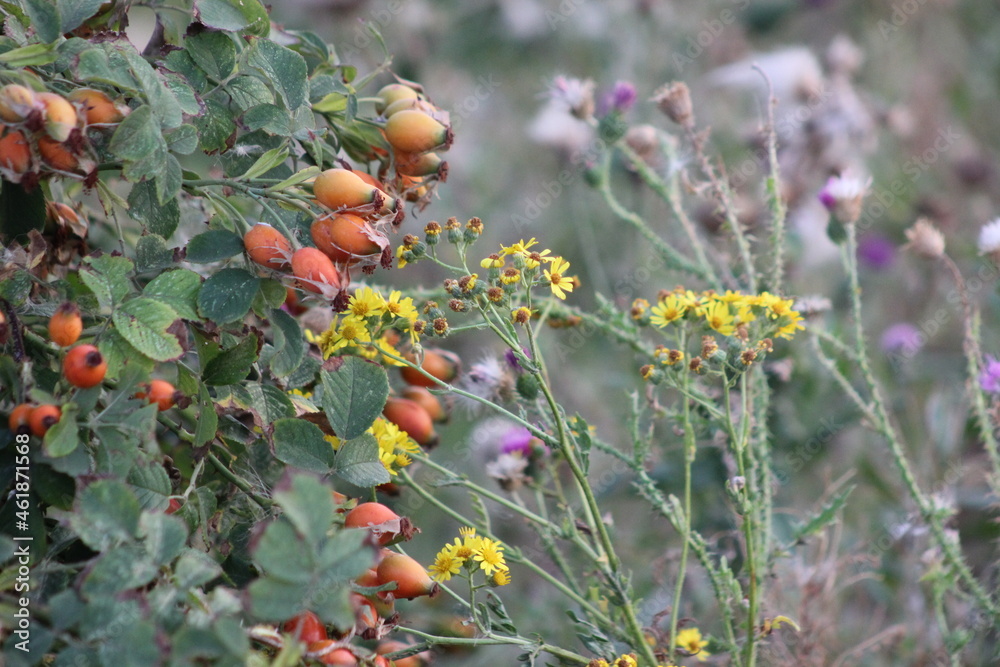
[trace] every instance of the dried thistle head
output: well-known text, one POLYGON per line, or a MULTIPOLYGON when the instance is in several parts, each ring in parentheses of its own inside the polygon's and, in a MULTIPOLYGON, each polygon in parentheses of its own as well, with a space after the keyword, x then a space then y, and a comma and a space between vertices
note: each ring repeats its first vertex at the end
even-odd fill
POLYGON ((920 256, 929 259, 937 259, 943 256, 945 249, 945 240, 941 232, 926 218, 919 218, 914 225, 907 229, 905 233, 908 240, 907 247, 920 256))
POLYGON ((651 99, 658 107, 660 111, 675 123, 686 128, 693 127, 694 123, 693 107, 689 90, 686 84, 682 82, 673 82, 663 86, 656 91, 651 99))

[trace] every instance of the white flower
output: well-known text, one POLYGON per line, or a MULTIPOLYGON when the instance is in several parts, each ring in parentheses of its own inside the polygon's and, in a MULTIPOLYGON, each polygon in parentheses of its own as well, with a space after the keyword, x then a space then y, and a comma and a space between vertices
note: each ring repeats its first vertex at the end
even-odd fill
POLYGON ((865 179, 846 175, 831 177, 819 194, 819 198, 825 207, 830 211, 843 223, 851 224, 857 221, 861 214, 862 200, 867 193, 871 184, 871 178, 865 179))
POLYGON ((980 254, 989 254, 1000 250, 1000 217, 982 226, 979 236, 978 245, 980 254))

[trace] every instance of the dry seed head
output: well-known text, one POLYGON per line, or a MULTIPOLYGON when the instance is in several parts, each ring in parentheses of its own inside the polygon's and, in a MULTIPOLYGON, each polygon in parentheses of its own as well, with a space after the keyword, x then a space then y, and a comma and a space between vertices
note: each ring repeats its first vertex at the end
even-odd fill
POLYGON ((920 256, 929 259, 939 259, 945 252, 945 241, 941 232, 926 218, 921 218, 905 232, 908 242, 907 247, 920 256))
POLYGON ((690 92, 686 84, 682 82, 673 82, 663 86, 656 91, 651 99, 658 107, 661 112, 674 122, 686 128, 692 127, 694 123, 693 108, 690 96, 690 92))

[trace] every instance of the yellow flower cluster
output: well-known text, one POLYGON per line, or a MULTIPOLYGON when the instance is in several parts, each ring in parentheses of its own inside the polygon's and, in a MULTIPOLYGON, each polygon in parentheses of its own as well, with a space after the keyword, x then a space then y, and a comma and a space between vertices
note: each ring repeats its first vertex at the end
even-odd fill
POLYGON ((504 559, 502 543, 489 538, 477 536, 474 527, 464 527, 460 529, 460 536, 452 543, 447 544, 436 556, 434 562, 428 569, 432 578, 439 582, 447 581, 460 572, 464 565, 472 572, 477 568, 482 570, 486 576, 491 577, 493 584, 497 586, 510 584, 509 568, 504 559))
MULTIPOLYGON (((379 459, 388 472, 394 476, 398 474, 398 470, 410 465, 413 461, 408 454, 419 453, 420 449, 419 445, 394 423, 380 417, 365 431, 375 437, 379 448, 379 459)), ((330 442, 334 449, 338 449, 343 442, 335 436, 326 436, 325 439, 330 442)))
MULTIPOLYGON (((624 654, 610 663, 603 659, 596 659, 589 662, 587 667, 638 667, 638 663, 635 654, 624 654)), ((673 665, 660 665, 657 667, 676 667, 673 665)))
POLYGON ((411 297, 403 298, 400 291, 392 291, 388 299, 370 287, 361 287, 351 296, 346 310, 336 317, 326 331, 318 335, 306 330, 306 337, 309 342, 318 346, 324 358, 350 351, 371 359, 382 356, 383 362, 393 365, 403 365, 387 356, 379 355, 381 351, 400 356, 393 344, 393 327, 401 327, 409 333, 412 341, 417 342, 417 329, 414 325, 418 318, 418 313, 411 297))
POLYGON ((566 299, 566 293, 572 292, 577 284, 577 278, 566 274, 571 264, 563 258, 551 254, 549 249, 532 249, 538 242, 534 237, 527 241, 522 240, 508 247, 501 245, 501 251, 482 260, 480 264, 482 268, 488 269, 496 276, 495 280, 498 286, 510 286, 522 281, 526 286, 537 284, 548 286, 554 296, 562 300, 566 299), (513 262, 514 268, 505 266, 507 257, 513 262), (543 268, 540 276, 536 270, 544 264, 548 264, 548 268, 543 268))
MULTIPOLYGON (((767 292, 754 295, 749 295, 729 290, 724 294, 708 291, 699 293, 678 288, 660 298, 657 304, 651 308, 650 323, 661 328, 681 319, 700 320, 722 336, 734 336, 739 328, 760 319, 765 321, 768 329, 765 334, 787 339, 792 338, 797 331, 804 329, 801 315, 793 309, 793 301, 767 292)), ((640 317, 645 315, 645 308, 632 309, 640 317)))

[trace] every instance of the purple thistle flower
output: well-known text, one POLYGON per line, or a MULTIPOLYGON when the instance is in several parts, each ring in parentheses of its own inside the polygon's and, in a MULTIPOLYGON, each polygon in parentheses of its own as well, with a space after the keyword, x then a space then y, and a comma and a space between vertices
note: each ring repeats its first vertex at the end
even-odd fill
POLYGON ((519 452, 526 458, 531 454, 531 444, 533 437, 528 429, 521 426, 510 428, 500 439, 501 451, 504 454, 519 452))
POLYGON ((988 354, 986 358, 987 362, 985 367, 981 372, 979 378, 980 385, 983 390, 987 392, 996 394, 1000 393, 1000 360, 988 354))
POLYGON ((858 258, 869 267, 876 270, 888 269, 894 262, 896 253, 896 245, 888 238, 880 234, 868 234, 859 241, 858 250, 858 258))
POLYGON ((637 93, 633 84, 625 81, 618 81, 614 85, 611 91, 604 94, 601 98, 599 108, 600 115, 604 115, 613 111, 622 113, 628 110, 635 104, 637 97, 637 93))
POLYGON ((912 356, 922 347, 924 342, 923 335, 917 327, 908 322, 899 322, 887 328, 883 333, 880 341, 882 349, 888 353, 902 353, 908 356, 912 356))

